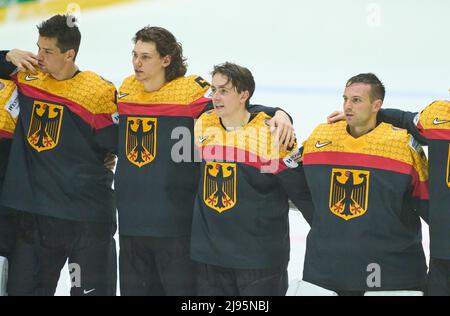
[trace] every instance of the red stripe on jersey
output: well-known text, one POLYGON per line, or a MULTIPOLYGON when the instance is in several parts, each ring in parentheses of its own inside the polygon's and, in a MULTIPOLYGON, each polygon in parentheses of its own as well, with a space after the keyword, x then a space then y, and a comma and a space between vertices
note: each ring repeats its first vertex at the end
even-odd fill
POLYGON ((421 182, 419 179, 419 174, 413 166, 409 164, 389 158, 371 155, 350 153, 330 152, 321 152, 317 153, 308 153, 303 156, 303 165, 321 165, 338 166, 361 167, 385 170, 400 173, 411 176, 414 189, 413 196, 425 199, 429 199, 428 182, 421 182))
POLYGON ((422 200, 429 200, 429 186, 428 181, 424 182, 422 182, 415 180, 414 189, 411 196, 420 198, 422 200))
POLYGON ((181 104, 147 104, 125 103, 119 102, 118 105, 119 115, 134 115, 157 116, 182 117, 186 117, 197 118, 204 110, 206 106, 210 99, 203 97, 192 103, 187 105, 181 104))
POLYGON ((242 149, 237 148, 233 147, 214 145, 205 146, 200 149, 200 155, 202 159, 210 161, 213 160, 213 161, 229 163, 239 163, 247 165, 261 170, 262 173, 267 173, 276 174, 288 169, 288 168, 282 159, 269 160, 242 149))
POLYGON ((193 118, 198 118, 203 112, 208 104, 211 100, 211 98, 210 98, 203 97, 199 99, 191 104, 193 118))
POLYGON ((0 139, 11 139, 13 136, 13 134, 9 132, 2 130, 0 130, 0 139))
POLYGON ((423 128, 422 124, 419 122, 417 126, 419 130, 421 135, 427 139, 434 140, 450 140, 450 129, 427 129, 423 128))
POLYGON ((315 165, 324 164, 329 165, 350 166, 380 169, 397 172, 410 175, 412 170, 414 169, 412 165, 388 158, 373 155, 349 153, 335 152, 319 152, 317 153, 309 153, 305 154, 303 160, 305 165, 315 165))
POLYGON ((69 110, 77 115, 81 118, 94 129, 101 129, 113 125, 112 114, 108 114, 104 113, 100 114, 94 114, 81 105, 75 102, 70 100, 47 92, 37 88, 32 87, 22 83, 18 83, 19 88, 21 93, 31 98, 36 98, 44 100, 58 104, 66 106, 69 110))

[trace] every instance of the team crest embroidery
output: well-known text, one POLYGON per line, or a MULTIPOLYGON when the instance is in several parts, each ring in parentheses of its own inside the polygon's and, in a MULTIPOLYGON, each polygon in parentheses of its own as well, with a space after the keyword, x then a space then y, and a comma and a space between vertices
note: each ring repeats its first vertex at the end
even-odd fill
POLYGON ((204 203, 209 207, 221 213, 234 207, 236 203, 236 164, 207 162, 205 166, 204 186, 203 195, 204 203))
POLYGON ((126 147, 126 155, 129 161, 140 168, 145 165, 150 163, 156 158, 156 145, 157 137, 156 133, 157 125, 157 118, 132 117, 128 117, 127 122, 126 147))
POLYGON ((58 146, 63 115, 64 111, 64 107, 62 106, 39 101, 35 101, 33 107, 29 129, 27 136, 28 142, 36 151, 40 152, 53 149, 58 146))
POLYGON ((449 188, 450 186, 450 144, 449 146, 448 160, 447 165, 447 172, 446 181, 449 188))
POLYGON ((329 208, 333 214, 347 221, 354 218, 362 216, 367 212, 368 206, 369 181, 370 175, 370 171, 343 169, 332 168, 332 171, 329 208))

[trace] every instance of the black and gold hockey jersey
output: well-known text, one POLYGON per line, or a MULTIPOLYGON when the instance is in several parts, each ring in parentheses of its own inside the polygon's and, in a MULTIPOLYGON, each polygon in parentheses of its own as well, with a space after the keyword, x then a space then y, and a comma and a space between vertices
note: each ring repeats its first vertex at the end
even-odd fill
MULTIPOLYGON (((20 112, 10 156, 10 163, 7 169, 0 203, 5 206, 27 212, 69 220, 82 221, 111 222, 114 218, 115 209, 112 185, 113 174, 103 166, 106 152, 114 151, 117 146, 117 128, 113 123, 113 117, 117 110, 115 87, 93 72, 79 72, 69 80, 59 81, 47 74, 41 73, 35 75, 20 72, 11 76, 18 89, 20 112)), ((10 74, 11 65, 2 60, 0 64, 0 76, 6 77, 10 74)))
POLYGON ((419 144, 405 131, 383 123, 367 134, 355 139, 347 131, 346 121, 331 125, 319 125, 304 144, 303 163, 308 184, 314 203, 315 210, 312 227, 308 236, 303 278, 304 280, 329 289, 345 291, 386 290, 413 289, 424 285, 427 268, 422 243, 420 215, 427 219, 428 184, 427 163, 426 158, 419 144), (381 288, 371 288, 367 282, 372 271, 371 264, 377 264, 381 270, 381 288))
POLYGON ((400 127, 407 129, 410 133, 414 134, 428 146, 429 166, 429 170, 430 212, 429 216, 430 234, 430 253, 431 257, 441 259, 450 260, 450 101, 441 100, 433 102, 423 110, 420 114, 391 109, 382 110, 379 115, 379 119, 400 127))
POLYGON ((196 76, 181 77, 169 82, 156 92, 146 92, 142 83, 136 80, 135 75, 124 80, 120 89, 118 104, 120 118, 119 129, 119 148, 118 153, 119 161, 116 172, 115 186, 117 190, 117 199, 120 235, 137 236, 175 237, 190 235, 193 205, 199 176, 198 163, 194 163, 193 136, 194 120, 206 107, 210 99, 204 96, 209 88, 209 84, 200 77, 196 76))
MULTIPOLYGON (((146 92, 142 83, 136 80, 135 76, 131 76, 124 80, 119 93, 118 107, 120 116, 118 162, 115 185, 117 192, 117 200, 119 216, 119 229, 121 235, 136 236, 177 237, 190 235, 194 202, 200 174, 199 163, 196 161, 193 136, 194 132, 194 121, 205 111, 212 107, 208 91, 210 84, 200 77, 194 76, 181 77, 167 83, 158 91, 146 92)), ((251 105, 249 110, 253 112, 261 111, 273 116, 278 109, 262 106, 251 105)))
MULTIPOLYGON (((0 80, 0 197, 2 191, 3 183, 5 174, 11 145, 11 139, 13 135, 16 124, 18 111, 18 103, 16 87, 12 81, 0 80)), ((0 210, 4 210, 0 205, 0 210)))
POLYGON ((296 161, 301 157, 297 148, 287 152, 273 141, 267 122, 270 117, 264 113, 255 114, 250 122, 242 128, 231 132, 224 129, 219 118, 213 110, 202 115, 195 125, 195 138, 202 159, 200 180, 195 205, 192 231, 191 258, 196 261, 223 267, 239 269, 260 269, 282 267, 288 263, 290 250, 288 212, 288 196, 302 209, 302 200, 309 200, 303 196, 306 185, 304 181, 303 169, 296 161))

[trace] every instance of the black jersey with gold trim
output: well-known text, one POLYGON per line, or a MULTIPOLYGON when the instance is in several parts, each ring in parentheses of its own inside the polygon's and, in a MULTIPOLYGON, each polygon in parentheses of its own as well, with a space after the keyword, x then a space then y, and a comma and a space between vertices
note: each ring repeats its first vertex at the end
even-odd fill
POLYGON ((418 288, 424 285, 426 273, 426 263, 422 243, 420 214, 427 220, 428 200, 428 179, 426 158, 421 148, 407 132, 383 123, 367 134, 355 139, 347 131, 347 123, 342 122, 332 125, 319 125, 304 144, 303 163, 307 180, 314 202, 315 209, 312 227, 307 239, 307 245, 303 278, 307 281, 329 289, 344 291, 355 291, 378 290, 370 288, 367 281, 372 270, 368 270, 374 263, 381 268, 381 283, 379 289, 392 290, 418 288))
MULTIPOLYGON (((113 115, 117 112, 115 87, 93 72, 79 72, 71 79, 59 81, 47 74, 39 72, 35 75, 19 72, 11 76, 17 87, 20 106, 20 112, 11 149, 10 160, 15 162, 8 165, 4 182, 4 188, 0 202, 4 206, 32 213, 69 220, 82 221, 109 222, 114 220, 115 208, 112 186, 113 173, 105 168, 104 161, 107 152, 114 152, 117 146, 117 128, 113 121, 113 115)), ((0 64, 0 76, 7 77, 10 71, 9 64, 2 60, 0 64)))
MULTIPOLYGON (((125 79, 118 94, 119 124, 119 161, 116 173, 117 200, 119 216, 119 229, 121 235, 168 237, 186 236, 190 234, 194 201, 200 174, 199 163, 195 162, 194 149, 194 121, 203 112, 212 108, 208 92, 210 85, 201 77, 193 75, 175 79, 167 83, 159 90, 152 92, 146 92, 142 83, 132 76, 125 79)), ((264 111, 274 116, 276 109, 262 106, 251 106, 251 111, 264 111)))
POLYGON ((407 129, 411 133, 416 134, 428 147, 429 167, 430 213, 429 217, 430 233, 430 253, 431 257, 441 259, 450 260, 450 101, 441 100, 433 102, 420 113, 404 112, 399 110, 391 109, 382 110, 379 115, 379 120, 385 121, 399 127, 407 129))
POLYGON ((279 148, 273 139, 266 121, 271 118, 264 113, 255 114, 250 122, 241 129, 226 132, 215 112, 211 111, 202 115, 195 125, 195 139, 202 159, 200 180, 195 205, 192 232, 191 257, 196 261, 230 268, 247 269, 257 269, 279 267, 288 264, 289 250, 288 195, 296 201, 305 200, 303 195, 306 182, 301 183, 303 170, 298 163, 300 156, 297 148, 290 151, 279 148))
POLYGON ((211 99, 204 97, 210 85, 198 76, 181 77, 169 82, 156 92, 146 92, 142 83, 137 80, 134 75, 124 79, 118 95, 119 122, 119 161, 116 172, 117 201, 119 216, 120 235, 137 236, 174 237, 190 235, 194 198, 199 176, 198 163, 194 163, 193 148, 193 134, 194 120, 206 107, 211 99))

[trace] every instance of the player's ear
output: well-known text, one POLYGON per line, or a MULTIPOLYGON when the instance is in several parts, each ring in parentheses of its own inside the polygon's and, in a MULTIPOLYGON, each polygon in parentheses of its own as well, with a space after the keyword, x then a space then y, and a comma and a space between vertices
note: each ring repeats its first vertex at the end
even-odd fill
POLYGON ((168 55, 164 57, 163 58, 163 67, 167 67, 171 64, 172 56, 168 55))
POLYGON ((248 90, 246 90, 242 92, 241 97, 241 101, 244 103, 246 103, 250 96, 250 94, 248 90))
POLYGON ((374 112, 376 112, 380 111, 381 108, 383 104, 383 101, 381 99, 377 99, 376 101, 375 99, 374 106, 374 112))
POLYGON ((75 61, 75 59, 76 53, 74 49, 69 49, 65 54, 66 59, 69 60, 75 61))

